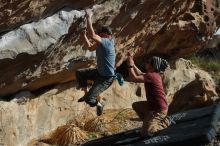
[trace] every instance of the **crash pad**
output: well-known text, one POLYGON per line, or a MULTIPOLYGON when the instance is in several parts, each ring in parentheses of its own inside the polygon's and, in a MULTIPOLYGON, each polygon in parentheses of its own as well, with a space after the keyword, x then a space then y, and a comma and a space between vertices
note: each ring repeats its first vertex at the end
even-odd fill
POLYGON ((167 128, 157 133, 152 137, 140 138, 139 134, 140 132, 140 128, 138 128, 123 132, 109 136, 94 140, 88 142, 82 145, 85 146, 114 146, 118 145, 133 146, 175 146, 188 145, 199 146, 204 144, 208 144, 210 142, 215 138, 217 129, 217 125, 220 117, 220 104, 214 105, 197 109, 187 111, 171 115, 169 118, 176 123, 171 125, 167 128))

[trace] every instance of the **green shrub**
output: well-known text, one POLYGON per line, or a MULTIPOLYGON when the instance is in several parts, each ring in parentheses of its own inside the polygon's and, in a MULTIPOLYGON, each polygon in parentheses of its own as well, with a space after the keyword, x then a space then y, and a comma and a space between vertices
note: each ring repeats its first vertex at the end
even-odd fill
POLYGON ((220 75, 220 60, 208 59, 201 58, 194 55, 191 56, 187 59, 189 59, 193 62, 192 63, 198 66, 202 69, 207 70, 205 71, 213 73, 218 76, 220 75))

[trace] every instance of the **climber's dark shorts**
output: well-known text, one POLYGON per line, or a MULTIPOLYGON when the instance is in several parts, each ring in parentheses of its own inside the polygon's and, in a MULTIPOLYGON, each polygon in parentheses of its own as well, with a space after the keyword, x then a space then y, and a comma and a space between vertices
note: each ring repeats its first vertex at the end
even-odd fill
POLYGON ((97 69, 80 69, 76 71, 76 75, 77 81, 80 87, 85 88, 89 85, 88 84, 87 81, 90 80, 94 82, 91 87, 87 94, 86 93, 83 97, 86 103, 90 105, 92 107, 97 105, 98 101, 97 102, 97 97, 103 92, 110 87, 113 82, 114 78, 115 77, 106 77, 102 76, 99 74, 97 69))

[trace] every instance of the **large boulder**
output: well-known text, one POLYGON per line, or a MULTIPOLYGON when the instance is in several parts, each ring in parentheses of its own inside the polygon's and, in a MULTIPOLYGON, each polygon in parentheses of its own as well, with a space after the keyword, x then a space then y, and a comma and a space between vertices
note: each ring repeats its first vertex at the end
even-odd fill
POLYGON ((173 113, 191 109, 212 104, 218 101, 219 99, 218 95, 216 91, 216 87, 215 83, 210 74, 200 69, 196 66, 191 63, 191 61, 183 59, 179 59, 175 64, 175 69, 170 69, 166 70, 164 77, 164 84, 166 91, 168 102, 170 104, 169 109, 169 113, 173 113))
POLYGON ((58 0, 60 1, 52 0, 36 0, 38 1, 30 0, 23 0, 25 1, 13 0, 7 1, 1 0, 0 3, 0 12, 1 10, 0 17, 1 20, 0 25, 0 32, 5 32, 10 31, 15 28, 20 26, 20 25, 34 21, 37 21, 41 19, 51 15, 58 11, 60 9, 66 6, 71 7, 78 10, 82 9, 85 7, 91 6, 96 1, 92 0, 82 0, 78 1, 64 0, 58 0))
POLYGON ((0 97, 12 94, 21 90, 27 90, 32 91, 48 85, 66 82, 75 79, 75 70, 80 67, 89 67, 93 66, 94 53, 88 52, 84 46, 80 35, 84 26, 84 13, 83 8, 90 8, 94 10, 94 27, 98 28, 101 24, 110 25, 113 29, 114 35, 116 40, 117 62, 117 66, 120 66, 125 59, 127 50, 132 50, 135 54, 135 58, 141 60, 143 57, 155 54, 170 59, 174 59, 196 51, 212 36, 219 24, 219 0, 209 0, 205 1, 201 0, 171 0, 165 1, 153 0, 111 0, 107 1, 97 0, 88 0, 78 1, 62 0, 58 2, 54 0, 35 1, 29 0, 20 1, 14 0, 0 2, 1 17, 0 28, 1 35, 0 40, 0 65, 1 69, 0 86, 0 97), (67 71, 66 67, 69 63, 70 58, 72 66, 67 71))
POLYGON ((173 100, 169 108, 170 108, 169 113, 174 113, 200 107, 203 106, 205 106, 213 104, 218 100, 219 100, 218 94, 216 93, 215 86, 214 86, 212 81, 202 77, 198 75, 196 75, 196 79, 191 82, 188 84, 183 88, 174 94, 173 100))

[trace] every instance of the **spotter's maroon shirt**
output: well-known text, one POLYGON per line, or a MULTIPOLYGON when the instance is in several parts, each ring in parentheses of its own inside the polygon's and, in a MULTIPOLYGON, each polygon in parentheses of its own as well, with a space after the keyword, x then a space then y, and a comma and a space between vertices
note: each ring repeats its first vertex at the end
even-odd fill
POLYGON ((144 75, 145 79, 145 85, 146 95, 148 103, 150 110, 155 111, 163 111, 168 109, 168 106, 164 90, 163 86, 162 79, 159 73, 155 72, 149 72, 151 73, 147 73, 144 75))

